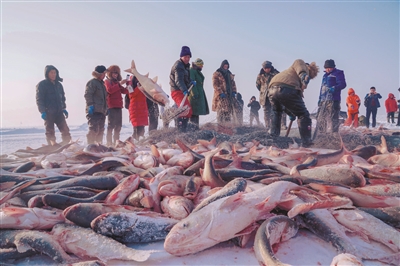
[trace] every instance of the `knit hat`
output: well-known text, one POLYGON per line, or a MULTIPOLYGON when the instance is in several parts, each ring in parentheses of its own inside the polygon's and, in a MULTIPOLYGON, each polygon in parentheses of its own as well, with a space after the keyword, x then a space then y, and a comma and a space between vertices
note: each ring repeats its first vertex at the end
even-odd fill
POLYGON ((262 67, 265 68, 272 68, 272 62, 268 61, 264 61, 262 64, 262 67))
POLYGON ((324 68, 334 68, 336 67, 335 63, 333 59, 329 59, 325 61, 324 68))
POLYGON ((106 67, 102 65, 99 65, 95 67, 95 72, 96 72, 100 74, 104 73, 107 69, 106 68, 106 67))
POLYGON ((198 58, 193 62, 196 66, 203 67, 204 63, 202 59, 198 58))
POLYGON ((180 57, 182 57, 188 55, 191 57, 192 57, 192 55, 189 47, 187 46, 182 46, 181 53, 180 52, 180 57))

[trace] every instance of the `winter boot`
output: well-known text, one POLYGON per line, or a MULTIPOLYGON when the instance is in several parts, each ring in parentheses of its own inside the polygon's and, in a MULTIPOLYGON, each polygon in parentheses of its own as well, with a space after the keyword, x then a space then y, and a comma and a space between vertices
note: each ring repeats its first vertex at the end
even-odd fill
POLYGON ((273 111, 273 114, 271 120, 271 127, 270 134, 272 137, 276 137, 280 136, 281 124, 281 117, 282 113, 277 111, 273 111))
POLYGON ((302 118, 304 119, 298 119, 299 130, 300 136, 302 140, 302 146, 304 147, 308 147, 312 145, 313 145, 311 137, 311 126, 312 124, 311 119, 302 118))

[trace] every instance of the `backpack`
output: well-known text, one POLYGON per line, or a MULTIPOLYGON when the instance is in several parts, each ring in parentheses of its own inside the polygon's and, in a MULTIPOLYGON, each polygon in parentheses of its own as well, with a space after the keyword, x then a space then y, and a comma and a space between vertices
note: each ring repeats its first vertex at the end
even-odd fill
POLYGON ((129 109, 130 101, 129 95, 127 94, 125 94, 124 101, 124 107, 127 109, 129 109))

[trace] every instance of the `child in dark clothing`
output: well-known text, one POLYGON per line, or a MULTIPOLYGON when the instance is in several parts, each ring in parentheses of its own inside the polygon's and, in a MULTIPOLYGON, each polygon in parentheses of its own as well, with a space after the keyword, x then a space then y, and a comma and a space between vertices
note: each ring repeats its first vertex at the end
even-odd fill
POLYGON ((256 101, 256 97, 254 96, 252 96, 248 105, 249 108, 250 106, 250 126, 252 126, 254 118, 255 118, 258 126, 260 126, 259 115, 259 113, 258 112, 261 107, 258 101, 256 101))

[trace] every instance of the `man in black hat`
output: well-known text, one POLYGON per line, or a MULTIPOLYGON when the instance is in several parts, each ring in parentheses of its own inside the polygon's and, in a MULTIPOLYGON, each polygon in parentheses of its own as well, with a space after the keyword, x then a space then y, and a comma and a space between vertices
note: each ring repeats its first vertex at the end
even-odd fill
POLYGON ((106 88, 103 81, 105 77, 107 70, 105 66, 99 64, 92 73, 93 78, 86 84, 86 88, 84 96, 86 101, 86 115, 88 122, 89 130, 87 136, 87 144, 93 144, 96 142, 102 144, 103 139, 105 120, 107 113, 108 108, 106 100, 107 93, 106 88))
POLYGON ((345 78, 344 71, 337 69, 335 63, 333 59, 326 60, 324 65, 325 73, 323 77, 322 82, 318 104, 317 123, 318 128, 316 129, 320 132, 325 132, 329 133, 338 132, 339 128, 339 116, 340 110, 341 92, 346 86, 346 82, 345 78))
POLYGON ((45 79, 38 83, 36 87, 36 101, 41 117, 44 121, 46 132, 46 139, 49 145, 54 145, 56 141, 54 126, 56 124, 62 136, 62 144, 67 144, 71 139, 71 137, 68 126, 65 119, 68 118, 68 113, 66 109, 66 100, 63 87, 61 83, 63 80, 59 75, 58 69, 51 65, 47 65, 45 68, 45 79))

